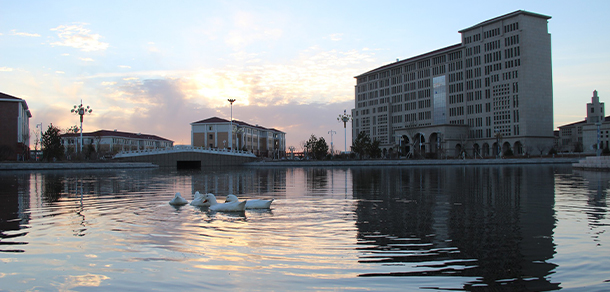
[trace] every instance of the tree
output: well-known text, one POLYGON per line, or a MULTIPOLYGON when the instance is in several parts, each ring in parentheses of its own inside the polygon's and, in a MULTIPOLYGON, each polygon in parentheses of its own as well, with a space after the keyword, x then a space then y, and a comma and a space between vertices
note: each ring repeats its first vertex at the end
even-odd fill
POLYGON ((42 139, 43 159, 50 161, 56 159, 61 159, 63 155, 63 149, 61 143, 61 138, 59 137, 60 129, 50 124, 46 132, 42 133, 42 139))
POLYGON ((351 147, 352 151, 352 152, 357 153, 361 160, 367 152, 367 148, 371 141, 368 135, 364 131, 360 132, 359 132, 351 147))
POLYGON ((379 146, 380 145, 380 141, 375 139, 376 140, 374 140, 366 146, 366 151, 370 158, 377 158, 381 157, 382 152, 379 146))
POLYGON ((311 156, 316 159, 322 159, 325 157, 328 152, 328 145, 323 137, 318 138, 314 135, 312 134, 309 140, 305 142, 304 147, 311 156))
POLYGON ((313 152, 316 159, 321 159, 325 158, 328 153, 329 149, 328 145, 323 137, 320 137, 315 144, 313 152))

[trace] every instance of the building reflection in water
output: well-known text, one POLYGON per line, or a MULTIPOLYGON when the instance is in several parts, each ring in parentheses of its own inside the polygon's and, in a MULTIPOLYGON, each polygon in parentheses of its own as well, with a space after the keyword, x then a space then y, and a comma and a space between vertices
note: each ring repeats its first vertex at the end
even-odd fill
POLYGON ((411 167, 413 168, 353 169, 354 199, 358 200, 357 215, 358 237, 361 253, 360 262, 386 264, 387 272, 364 274, 360 276, 443 276, 472 277, 476 280, 466 283, 463 288, 469 290, 479 287, 518 290, 543 290, 559 288, 558 283, 550 283, 546 278, 556 266, 548 261, 554 256, 553 230, 555 226, 554 211, 554 177, 552 168, 520 167, 411 167))
POLYGON ((610 173, 603 171, 585 171, 575 170, 574 174, 585 179, 586 188, 590 191, 587 192, 587 209, 585 209, 585 213, 587 214, 588 224, 592 232, 593 240, 597 242, 598 246, 600 245, 599 240, 599 234, 606 232, 605 228, 607 225, 602 222, 606 219, 608 207, 607 202, 607 190, 610 183, 610 173))

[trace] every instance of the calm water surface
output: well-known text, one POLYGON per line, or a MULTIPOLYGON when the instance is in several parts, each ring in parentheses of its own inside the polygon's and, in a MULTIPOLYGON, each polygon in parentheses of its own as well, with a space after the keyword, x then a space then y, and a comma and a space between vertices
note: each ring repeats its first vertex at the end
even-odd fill
POLYGON ((573 171, 569 166, 453 167, 244 168, 183 171, 156 169, 150 170, 0 172, 0 291, 113 290, 146 291, 156 290, 309 291, 343 290, 366 291, 399 291, 423 289, 492 291, 555 290, 610 291, 610 242, 607 197, 610 173, 573 171), (236 213, 218 213, 188 205, 177 208, 167 203, 179 191, 190 201, 195 191, 215 193, 221 202, 231 192, 242 198, 275 198, 271 210, 236 213))

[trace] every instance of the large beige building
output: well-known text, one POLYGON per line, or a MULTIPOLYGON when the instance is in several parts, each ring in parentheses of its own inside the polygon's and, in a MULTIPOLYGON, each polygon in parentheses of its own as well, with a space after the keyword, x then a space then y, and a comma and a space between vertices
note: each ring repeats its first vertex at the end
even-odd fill
POLYGON ((207 119, 191 123, 191 145, 197 147, 224 149, 233 149, 246 150, 251 152, 258 156, 280 158, 285 156, 286 150, 285 133, 281 131, 271 128, 267 128, 257 125, 253 125, 240 121, 235 120, 231 121, 216 117, 212 117, 207 119), (231 125, 233 126, 232 137, 229 136, 231 125))
POLYGON ((553 144, 553 108, 551 38, 547 28, 547 21, 552 17, 520 10, 485 21, 459 31, 462 39, 461 43, 453 45, 386 65, 356 76, 355 97, 355 107, 352 111, 353 121, 353 138, 361 131, 380 141, 384 151, 398 151, 404 155, 420 157, 493 156, 510 150, 517 155, 551 148, 553 144))

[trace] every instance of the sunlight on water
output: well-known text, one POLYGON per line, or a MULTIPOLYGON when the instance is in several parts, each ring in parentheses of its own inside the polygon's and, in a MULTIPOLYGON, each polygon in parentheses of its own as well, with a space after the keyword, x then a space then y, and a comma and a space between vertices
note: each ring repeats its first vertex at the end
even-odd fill
POLYGON ((525 167, 487 167, 285 168, 241 168, 194 171, 149 170, 31 172, 0 172, 0 265, 0 288, 10 291, 35 290, 81 290, 96 287, 106 290, 315 290, 404 290, 414 289, 467 290, 552 290, 564 288, 610 289, 607 191, 610 174, 572 171, 571 167, 529 166, 525 167), (167 204, 177 191, 190 201, 195 191, 215 193, 221 203, 232 192, 242 199, 273 198, 272 209, 232 213, 215 212, 188 205, 176 207, 167 204))

